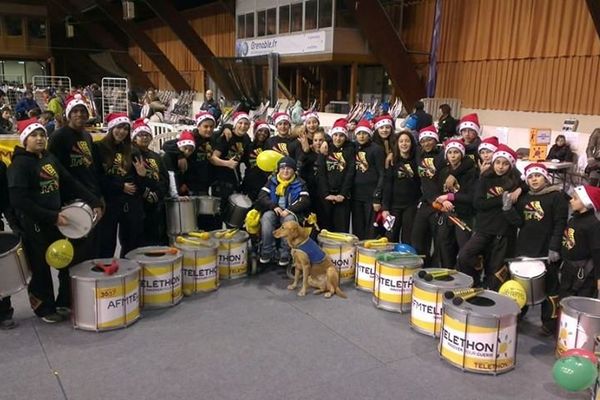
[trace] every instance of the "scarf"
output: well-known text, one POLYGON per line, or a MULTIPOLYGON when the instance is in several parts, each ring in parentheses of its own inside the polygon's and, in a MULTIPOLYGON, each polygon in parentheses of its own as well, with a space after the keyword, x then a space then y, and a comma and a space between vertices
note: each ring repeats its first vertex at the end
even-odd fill
POLYGON ((276 195, 280 197, 284 195, 287 188, 295 179, 296 177, 294 173, 291 178, 288 180, 284 180, 280 178, 278 174, 277 173, 276 177, 278 184, 276 188, 276 195))

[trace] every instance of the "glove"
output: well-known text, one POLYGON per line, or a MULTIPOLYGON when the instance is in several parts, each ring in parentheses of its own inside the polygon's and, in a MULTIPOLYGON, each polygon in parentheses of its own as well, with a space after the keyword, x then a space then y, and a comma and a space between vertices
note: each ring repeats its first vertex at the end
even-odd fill
POLYGON ((561 256, 559 252, 553 250, 549 250, 548 255, 548 261, 552 263, 557 262, 561 259, 561 256))
POLYGON ((503 211, 507 211, 511 209, 512 207, 512 202, 510 198, 510 193, 508 192, 503 192, 502 196, 502 200, 503 204, 502 209, 503 211))

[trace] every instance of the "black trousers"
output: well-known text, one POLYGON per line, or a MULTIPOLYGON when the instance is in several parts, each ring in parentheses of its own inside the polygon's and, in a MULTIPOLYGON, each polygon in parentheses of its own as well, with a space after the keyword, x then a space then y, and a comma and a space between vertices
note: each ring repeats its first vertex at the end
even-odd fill
POLYGON ((551 331, 555 330, 557 321, 559 305, 559 292, 560 288, 559 273, 560 262, 549 263, 546 266, 545 285, 546 297, 541 306, 541 316, 542 324, 551 331))
POLYGON ((578 276, 578 268, 566 261, 564 261, 561 273, 561 277, 559 289, 559 295, 560 299, 571 296, 591 297, 596 299, 597 295, 597 285, 594 279, 593 271, 586 274, 584 272, 582 279, 578 276))
POLYGON ((419 255, 425 255, 424 264, 425 268, 435 267, 439 264, 438 259, 438 253, 437 248, 434 247, 434 252, 431 254, 432 241, 436 234, 437 226, 437 212, 428 204, 422 202, 418 207, 414 218, 410 244, 413 246, 419 255))
MULTIPOLYGON (((457 264, 457 257, 459 252, 469 240, 471 236, 471 232, 467 230, 462 230, 449 220, 446 215, 440 214, 438 217, 438 223, 436 237, 435 241, 436 241, 439 254, 440 263, 441 267, 455 269, 457 264)), ((471 221, 463 219, 469 226, 472 226, 471 221)))
POLYGON ((411 243, 411 238, 415 216, 417 208, 416 203, 415 205, 401 208, 393 208, 389 211, 391 215, 395 217, 395 221, 391 231, 386 233, 386 237, 393 242, 399 242, 409 244, 411 243))
POLYGON ((512 231, 505 235, 495 235, 475 232, 459 252, 458 257, 458 270, 474 278, 474 287, 481 287, 481 273, 485 268, 485 282, 483 282, 483 286, 491 290, 497 291, 502 284, 509 278, 509 273, 508 266, 505 262, 505 258, 510 258, 514 256, 515 239, 516 232, 512 231), (482 263, 484 254, 487 258, 486 262, 482 263))
POLYGON ((373 226, 374 218, 373 201, 363 201, 354 199, 352 202, 352 233, 357 236, 360 240, 373 239, 375 236, 375 230, 373 226))
POLYGON ((10 296, 0 299, 0 321, 5 321, 3 320, 11 319, 13 315, 14 309, 12 308, 10 296))
POLYGON ((114 257, 116 247, 117 227, 121 246, 120 258, 122 258, 130 251, 139 247, 142 239, 144 224, 144 218, 143 207, 141 199, 133 196, 130 200, 121 198, 107 201, 105 214, 98 224, 98 239, 100 242, 99 258, 110 258, 114 257))
POLYGON ((336 203, 323 199, 319 199, 321 210, 321 220, 317 216, 320 229, 326 229, 333 232, 349 232, 350 224, 350 213, 351 211, 350 200, 347 199, 340 203, 336 203))
POLYGON ((139 246, 161 246, 168 245, 168 238, 166 232, 166 211, 163 203, 153 204, 147 204, 146 202, 144 209, 143 236, 139 246))

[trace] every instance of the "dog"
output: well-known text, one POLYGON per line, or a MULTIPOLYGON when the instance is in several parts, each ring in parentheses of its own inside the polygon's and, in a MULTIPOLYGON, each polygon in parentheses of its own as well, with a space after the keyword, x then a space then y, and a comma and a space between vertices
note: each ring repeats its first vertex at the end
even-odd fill
POLYGON ((309 286, 316 288, 314 294, 324 293, 324 297, 329 298, 335 294, 343 298, 347 297, 339 286, 339 275, 332 262, 314 240, 310 238, 306 230, 295 221, 288 221, 281 224, 283 225, 272 233, 275 238, 286 239, 292 251, 292 256, 295 269, 294 281, 288 286, 288 290, 293 290, 297 288, 301 272, 303 277, 301 289, 298 293, 299 296, 305 296, 309 286))

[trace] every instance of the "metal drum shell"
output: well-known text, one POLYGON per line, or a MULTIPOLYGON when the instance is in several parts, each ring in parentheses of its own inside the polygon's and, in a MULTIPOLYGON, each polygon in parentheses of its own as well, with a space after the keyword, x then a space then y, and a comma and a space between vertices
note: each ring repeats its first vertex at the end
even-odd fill
POLYGON ((342 284, 354 282, 355 278, 356 260, 356 244, 360 241, 355 235, 347 234, 348 236, 352 237, 352 242, 340 241, 326 237, 320 234, 317 237, 318 243, 323 250, 330 258, 338 272, 340 278, 339 283, 342 284), (348 260, 348 266, 345 265, 345 260, 348 260))
POLYGON ((410 323, 411 328, 420 333, 434 337, 438 337, 440 333, 442 312, 444 295, 446 291, 466 289, 471 288, 474 282, 472 277, 460 272, 448 276, 448 280, 435 279, 428 281, 418 276, 420 271, 432 272, 441 270, 442 269, 431 269, 417 270, 413 276, 413 282, 412 301, 410 323), (434 313, 424 312, 414 309, 419 307, 419 305, 423 305, 427 307, 434 307, 434 313), (432 319, 432 321, 427 321, 427 319, 432 319))
POLYGON ((541 303, 546 299, 545 286, 545 282, 546 266, 543 261, 537 260, 530 260, 524 259, 519 261, 513 261, 509 263, 509 269, 511 276, 511 278, 521 284, 525 290, 527 296, 526 305, 533 306, 541 303), (539 266, 543 266, 543 273, 530 277, 522 274, 518 271, 518 265, 523 263, 530 263, 539 266))
POLYGON ((21 239, 18 235, 8 232, 0 232, 0 298, 8 297, 26 288, 31 278, 31 271, 25 255, 21 239))
POLYGON ((196 209, 196 215, 216 215, 220 213, 220 203, 221 199, 218 197, 203 195, 199 196, 195 196, 194 198, 196 209))
POLYGON ((141 296, 141 307, 145 309, 152 309, 167 308, 178 304, 181 300, 183 296, 182 289, 182 253, 178 249, 176 254, 166 254, 159 256, 149 256, 144 253, 168 251, 174 248, 163 246, 148 246, 135 249, 127 253, 125 258, 138 262, 141 268, 140 288, 141 296), (166 278, 170 291, 168 288, 163 291, 156 291, 159 293, 148 293, 148 282, 163 282, 166 278), (165 273, 158 275, 163 277, 163 279, 151 279, 152 273, 155 269, 165 269, 165 273))
POLYGON ((198 231, 197 223, 196 206, 194 198, 191 197, 187 198, 169 198, 165 199, 167 226, 167 233, 170 235, 177 235, 195 231, 198 231))
POLYGON ((226 280, 240 279, 246 277, 248 273, 249 250, 248 245, 250 235, 245 231, 237 231, 232 238, 217 237, 217 233, 226 231, 221 229, 210 232, 212 238, 219 242, 217 257, 217 264, 219 272, 219 280, 226 280), (235 272, 231 272, 232 267, 236 268, 235 272))
POLYGON ((58 230, 66 237, 72 239, 78 239, 87 236, 95 226, 98 221, 92 208, 86 203, 80 200, 76 200, 62 207, 61 212, 64 213, 68 220, 74 222, 63 226, 57 226, 58 230), (77 214, 79 220, 75 221, 75 216, 70 212, 76 209, 82 212, 77 214))
POLYGON ((251 209, 253 204, 251 199, 246 195, 235 193, 230 195, 228 201, 228 206, 225 215, 224 222, 229 226, 236 228, 242 228, 245 222, 246 216, 251 209))
POLYGON ((136 261, 122 259, 118 260, 119 270, 112 275, 106 275, 101 271, 92 270, 98 262, 110 264, 114 259, 95 259, 83 262, 74 266, 70 270, 72 305, 72 322, 74 328, 89 331, 105 331, 124 328, 136 322, 140 317, 140 266, 136 261))
POLYGON ((373 290, 373 284, 374 280, 376 256, 381 253, 386 252, 393 251, 397 243, 388 243, 384 246, 379 246, 372 248, 363 247, 366 241, 364 240, 358 242, 356 248, 357 255, 356 256, 355 285, 356 289, 371 293, 373 290))
POLYGON ((411 310, 412 300, 412 295, 413 277, 415 270, 422 268, 423 262, 420 257, 410 257, 402 258, 403 261, 396 260, 392 261, 382 261, 376 260, 373 284, 372 302, 377 308, 393 312, 404 313, 411 310), (390 285, 382 284, 382 280, 390 283, 390 285))
POLYGON ((560 311, 557 342, 555 354, 558 358, 565 351, 572 348, 583 348, 594 352, 594 341, 596 336, 600 335, 600 300, 586 297, 571 296, 565 298, 560 301, 560 311))
POLYGON ((492 291, 486 290, 473 299, 467 300, 458 306, 454 305, 452 300, 444 299, 443 303, 442 326, 438 349, 441 357, 451 364, 463 370, 483 374, 490 374, 494 375, 510 371, 516 366, 517 337, 517 317, 521 311, 515 301, 507 297, 492 291), (467 347, 472 347, 479 353, 467 355, 467 347), (478 304, 492 301, 493 305, 487 306, 478 304), (462 344, 462 352, 458 349, 464 341, 467 345, 462 344), (455 348, 445 342, 454 343, 455 348), (482 358, 481 354, 488 354, 482 358))
POLYGON ((175 243, 175 247, 179 249, 183 254, 182 273, 182 285, 184 295, 188 295, 216 291, 219 287, 219 271, 217 263, 217 256, 219 243, 215 240, 200 240, 196 238, 189 238, 192 240, 198 240, 202 243, 198 245, 175 243), (190 268, 186 261, 190 258, 194 260, 194 266, 190 268), (199 279, 198 276, 206 274, 207 270, 210 274, 207 279, 199 279), (199 266, 198 259, 205 261, 199 266), (214 274, 211 274, 212 270, 214 270, 214 274))

